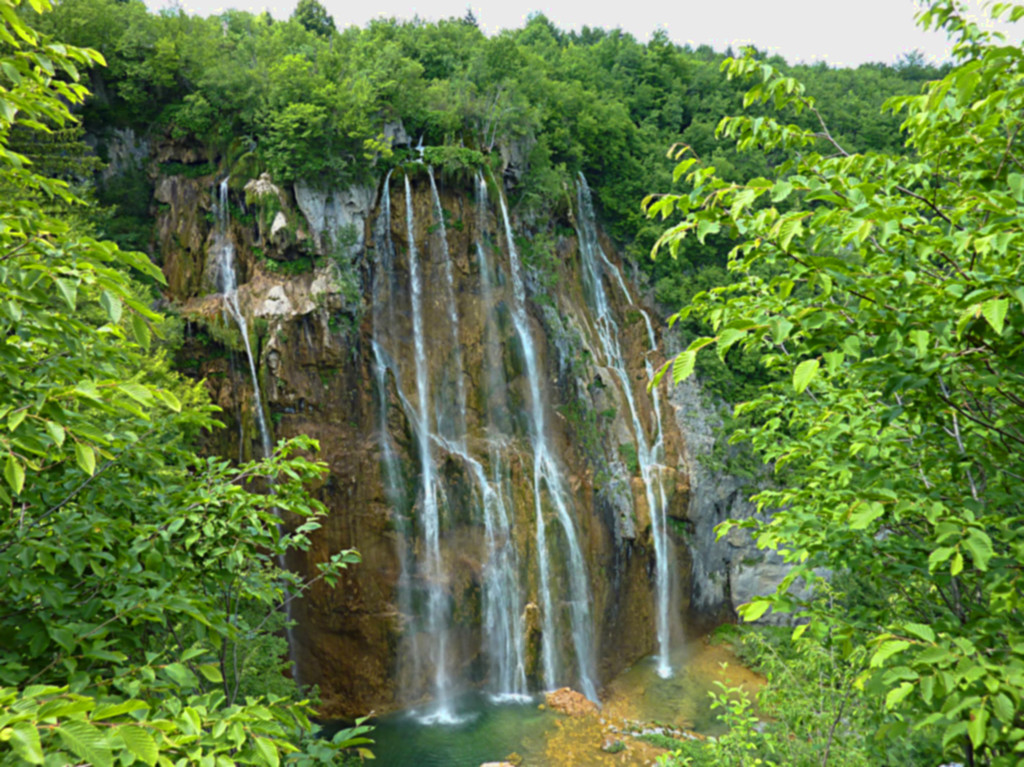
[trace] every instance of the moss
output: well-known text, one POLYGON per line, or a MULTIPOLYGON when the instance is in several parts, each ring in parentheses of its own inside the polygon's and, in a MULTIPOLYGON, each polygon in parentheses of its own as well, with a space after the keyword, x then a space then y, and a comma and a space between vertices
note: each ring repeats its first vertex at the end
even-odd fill
POLYGON ((163 175, 170 176, 176 176, 178 175, 193 179, 209 176, 216 172, 216 165, 212 162, 207 162, 195 164, 186 164, 178 162, 167 162, 160 165, 160 170, 163 175))
POLYGON ((631 443, 618 444, 618 451, 619 455, 625 463, 630 473, 634 475, 638 473, 640 468, 636 446, 631 443))

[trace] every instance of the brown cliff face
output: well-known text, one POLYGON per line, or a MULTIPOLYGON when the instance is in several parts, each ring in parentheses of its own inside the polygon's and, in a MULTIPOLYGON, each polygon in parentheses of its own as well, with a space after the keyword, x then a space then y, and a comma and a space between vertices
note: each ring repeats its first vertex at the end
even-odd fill
MULTIPOLYGON (((424 603, 433 592, 443 594, 448 675, 455 687, 494 682, 485 603, 497 550, 483 510, 488 487, 499 487, 510 530, 504 543, 516 564, 516 610, 527 679, 534 688, 542 685, 544 641, 556 646, 565 683, 575 684, 577 663, 570 624, 568 543, 546 488, 543 512, 549 537, 555 636, 545 637, 537 544, 531 397, 525 353, 516 333, 511 259, 495 190, 480 210, 470 181, 438 181, 447 250, 446 258, 429 181, 421 167, 410 168, 411 243, 404 190, 397 170, 388 190, 290 191, 265 186, 231 193, 239 209, 247 197, 247 220, 232 219, 228 233, 235 245, 241 311, 248 321, 267 416, 275 439, 305 433, 318 439, 330 475, 311 492, 331 509, 309 552, 294 556, 288 566, 310 575, 336 550, 356 547, 364 559, 332 590, 318 582, 292 609, 301 682, 320 685, 325 715, 352 715, 409 704, 433 695, 436 672, 424 603), (440 509, 440 586, 422 564, 430 546, 425 532, 419 375, 429 393, 430 450, 440 509), (422 350, 418 352, 413 304, 420 297, 422 350), (420 293, 412 285, 413 261, 421 278, 420 293)), ((525 308, 542 386, 547 443, 560 470, 585 568, 594 643, 595 675, 599 683, 655 648, 655 547, 646 487, 628 451, 635 439, 626 395, 603 353, 581 276, 580 242, 552 224, 539 231, 515 229, 527 294, 525 308)), ((259 453, 252 415, 256 406, 244 352, 212 286, 211 181, 159 179, 158 197, 167 207, 157 224, 170 296, 195 324, 182 356, 194 373, 205 378, 228 426, 209 446, 233 459, 259 453)), ((642 315, 607 272, 605 278, 638 417, 652 443, 657 429, 644 360, 657 364, 642 315)), ((680 437, 665 401, 662 416, 667 517, 685 518, 688 489, 680 437)), ((689 560, 685 544, 672 542, 673 620, 678 622, 688 606, 677 595, 688 594, 689 560)))

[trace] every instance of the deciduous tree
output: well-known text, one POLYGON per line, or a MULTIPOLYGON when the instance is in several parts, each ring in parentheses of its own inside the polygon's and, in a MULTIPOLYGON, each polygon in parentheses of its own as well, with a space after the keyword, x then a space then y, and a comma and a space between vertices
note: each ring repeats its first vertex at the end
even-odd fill
MULTIPOLYGON (((891 711, 882 737, 898 738, 909 728, 938 727, 948 756, 968 764, 1017 764, 1024 753, 1024 502, 1024 289, 1022 283, 1024 232, 1024 52, 966 20, 958 0, 938 0, 919 14, 922 25, 946 31, 955 39, 956 68, 925 87, 920 95, 892 99, 887 106, 904 117, 906 154, 852 153, 832 132, 803 86, 752 54, 723 64, 730 77, 756 79, 744 103, 770 102, 788 115, 812 116, 814 128, 805 129, 772 117, 742 116, 722 119, 717 132, 743 149, 779 158, 772 176, 728 182, 686 146, 674 150, 687 191, 647 199, 648 213, 683 217, 662 235, 658 247, 675 252, 687 236, 701 241, 716 232, 732 238, 732 284, 700 294, 678 316, 698 315, 715 334, 697 339, 670 364, 676 381, 691 375, 698 350, 715 348, 721 356, 737 344, 761 352, 764 365, 787 374, 738 409, 754 416, 757 425, 732 436, 753 446, 774 469, 773 482, 756 496, 761 509, 775 509, 768 522, 745 521, 762 547, 776 549, 795 567, 776 595, 746 605, 745 618, 802 606, 786 591, 795 578, 817 579, 823 570, 850 576, 855 589, 832 611, 812 606, 797 633, 826 638, 849 651, 869 650, 861 684, 891 711)), ((1018 19, 1024 7, 998 3, 993 12, 1018 19)))

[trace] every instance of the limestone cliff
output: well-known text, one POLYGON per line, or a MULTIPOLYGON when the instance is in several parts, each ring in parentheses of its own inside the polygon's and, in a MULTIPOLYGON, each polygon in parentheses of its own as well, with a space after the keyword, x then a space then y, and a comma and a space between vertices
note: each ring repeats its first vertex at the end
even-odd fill
POLYGON ((506 191, 489 179, 482 192, 472 177, 432 178, 425 167, 415 163, 370 186, 323 190, 310 183, 282 189, 267 178, 230 180, 228 237, 234 246, 240 313, 246 318, 264 402, 255 403, 239 337, 218 296, 212 209, 215 177, 162 177, 156 183, 158 245, 172 300, 190 325, 182 364, 206 381, 229 426, 208 448, 240 459, 260 452, 253 424, 255 407, 265 408, 275 439, 302 433, 318 438, 330 474, 313 492, 331 511, 311 550, 288 564, 308 574, 333 551, 354 546, 364 557, 335 590, 318 585, 292 609, 301 681, 319 684, 327 715, 386 710, 437 694, 436 626, 425 617, 431 600, 443 608, 445 643, 441 660, 451 687, 493 684, 499 670, 494 661, 495 559, 514 561, 512 616, 523 641, 520 666, 530 688, 545 686, 555 667, 556 681, 578 685, 586 660, 575 626, 584 606, 592 624, 593 673, 599 684, 656 647, 658 556, 668 559, 672 626, 679 626, 690 605, 689 551, 679 534, 687 515, 689 472, 682 436, 663 389, 664 414, 647 393, 649 371, 662 361, 651 345, 654 332, 635 291, 624 282, 612 244, 600 238, 599 266, 588 284, 581 251, 582 209, 575 205, 562 221, 524 222, 504 210, 506 191), (431 532, 422 526, 432 504, 438 506, 437 571, 425 567, 431 532), (537 479, 538 422, 558 478, 537 479), (660 494, 653 493, 638 450, 657 453, 660 494), (581 551, 585 589, 574 591, 572 547, 581 551), (499 542, 489 505, 499 502, 509 528, 499 542), (539 381, 541 421, 532 420, 531 364, 539 381), (606 314, 596 314, 593 279, 601 284, 606 314), (660 514, 668 541, 658 552, 655 537, 660 514), (608 350, 609 325, 614 331, 616 363, 608 350), (564 483, 564 515, 560 505, 556 483, 564 483), (525 294, 517 297, 515 276, 521 274, 525 294), (540 566, 542 544, 550 561, 540 566))

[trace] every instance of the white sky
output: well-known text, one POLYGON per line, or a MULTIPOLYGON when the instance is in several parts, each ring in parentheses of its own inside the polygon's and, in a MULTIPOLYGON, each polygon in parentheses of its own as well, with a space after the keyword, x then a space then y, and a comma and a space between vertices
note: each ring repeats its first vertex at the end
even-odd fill
MULTIPOLYGON (((596 0, 510 0, 482 3, 477 0, 422 0, 411 4, 406 0, 321 0, 339 28, 354 24, 362 26, 374 17, 438 19, 463 16, 471 6, 482 30, 489 34, 505 29, 521 27, 530 13, 542 12, 560 28, 578 30, 584 25, 609 29, 619 27, 645 42, 656 28, 664 27, 673 41, 693 45, 708 44, 718 51, 751 43, 794 62, 824 61, 834 66, 853 66, 870 61, 893 63, 902 53, 919 48, 929 61, 938 62, 949 54, 949 46, 943 36, 934 32, 926 34, 914 25, 915 0, 700 0, 669 0, 663 3, 596 0)), ((297 0, 145 0, 154 11, 176 2, 188 12, 209 15, 231 8, 259 12, 266 9, 278 20, 289 17, 297 0)), ((1021 43, 1024 21, 1005 29, 1009 42, 1021 43)), ((976 9, 981 0, 967 0, 976 9)))

